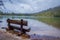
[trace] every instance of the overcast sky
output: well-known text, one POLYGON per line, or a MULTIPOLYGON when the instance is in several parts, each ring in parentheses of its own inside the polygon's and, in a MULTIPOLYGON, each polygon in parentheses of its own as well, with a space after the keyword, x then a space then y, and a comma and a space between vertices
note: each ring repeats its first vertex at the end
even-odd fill
MULTIPOLYGON (((60 4, 60 0, 11 0, 11 2, 8 0, 3 0, 4 2, 4 6, 5 4, 6 9, 2 8, 4 12, 5 11, 18 13, 30 13, 37 12, 48 9, 54 7, 59 6, 60 4)), ((0 9, 1 9, 1 8, 0 7, 0 9)))

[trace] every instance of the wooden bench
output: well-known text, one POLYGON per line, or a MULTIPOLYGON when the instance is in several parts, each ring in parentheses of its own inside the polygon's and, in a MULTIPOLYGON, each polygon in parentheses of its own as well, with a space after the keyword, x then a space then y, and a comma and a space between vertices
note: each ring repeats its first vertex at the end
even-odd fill
POLYGON ((7 19, 8 27, 9 30, 13 30, 16 29, 22 32, 20 33, 23 34, 27 34, 25 33, 30 31, 30 27, 29 29, 25 29, 22 27, 27 26, 28 26, 28 25, 27 21, 22 20, 24 19, 19 20, 15 20, 7 19), (15 24, 20 25, 20 27, 16 27, 9 24, 15 24))

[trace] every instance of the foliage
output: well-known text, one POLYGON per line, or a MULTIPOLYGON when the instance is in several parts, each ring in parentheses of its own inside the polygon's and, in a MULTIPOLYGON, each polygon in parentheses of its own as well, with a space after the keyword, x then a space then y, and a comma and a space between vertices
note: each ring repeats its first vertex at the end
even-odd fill
POLYGON ((42 16, 53 17, 60 17, 60 6, 57 7, 48 9, 49 10, 45 10, 39 13, 36 13, 35 16, 42 16))

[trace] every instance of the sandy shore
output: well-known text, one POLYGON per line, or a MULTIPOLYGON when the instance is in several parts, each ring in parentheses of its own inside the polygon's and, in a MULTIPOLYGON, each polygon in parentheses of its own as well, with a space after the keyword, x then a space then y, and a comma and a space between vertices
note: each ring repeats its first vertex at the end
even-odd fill
POLYGON ((29 39, 24 39, 21 37, 17 36, 14 34, 12 34, 8 32, 0 30, 0 40, 60 40, 60 38, 52 37, 45 36, 41 36, 31 35, 31 38, 29 39))
POLYGON ((12 34, 4 31, 0 30, 0 40, 30 40, 28 39, 22 39, 22 38, 12 34))

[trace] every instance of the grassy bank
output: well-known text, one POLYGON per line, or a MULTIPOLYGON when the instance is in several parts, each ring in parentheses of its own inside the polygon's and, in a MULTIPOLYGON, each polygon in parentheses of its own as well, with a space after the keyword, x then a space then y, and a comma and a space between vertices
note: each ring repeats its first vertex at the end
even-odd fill
POLYGON ((41 21, 54 26, 58 28, 60 28, 60 17, 47 17, 41 18, 42 17, 38 18, 36 19, 40 21, 41 21))

